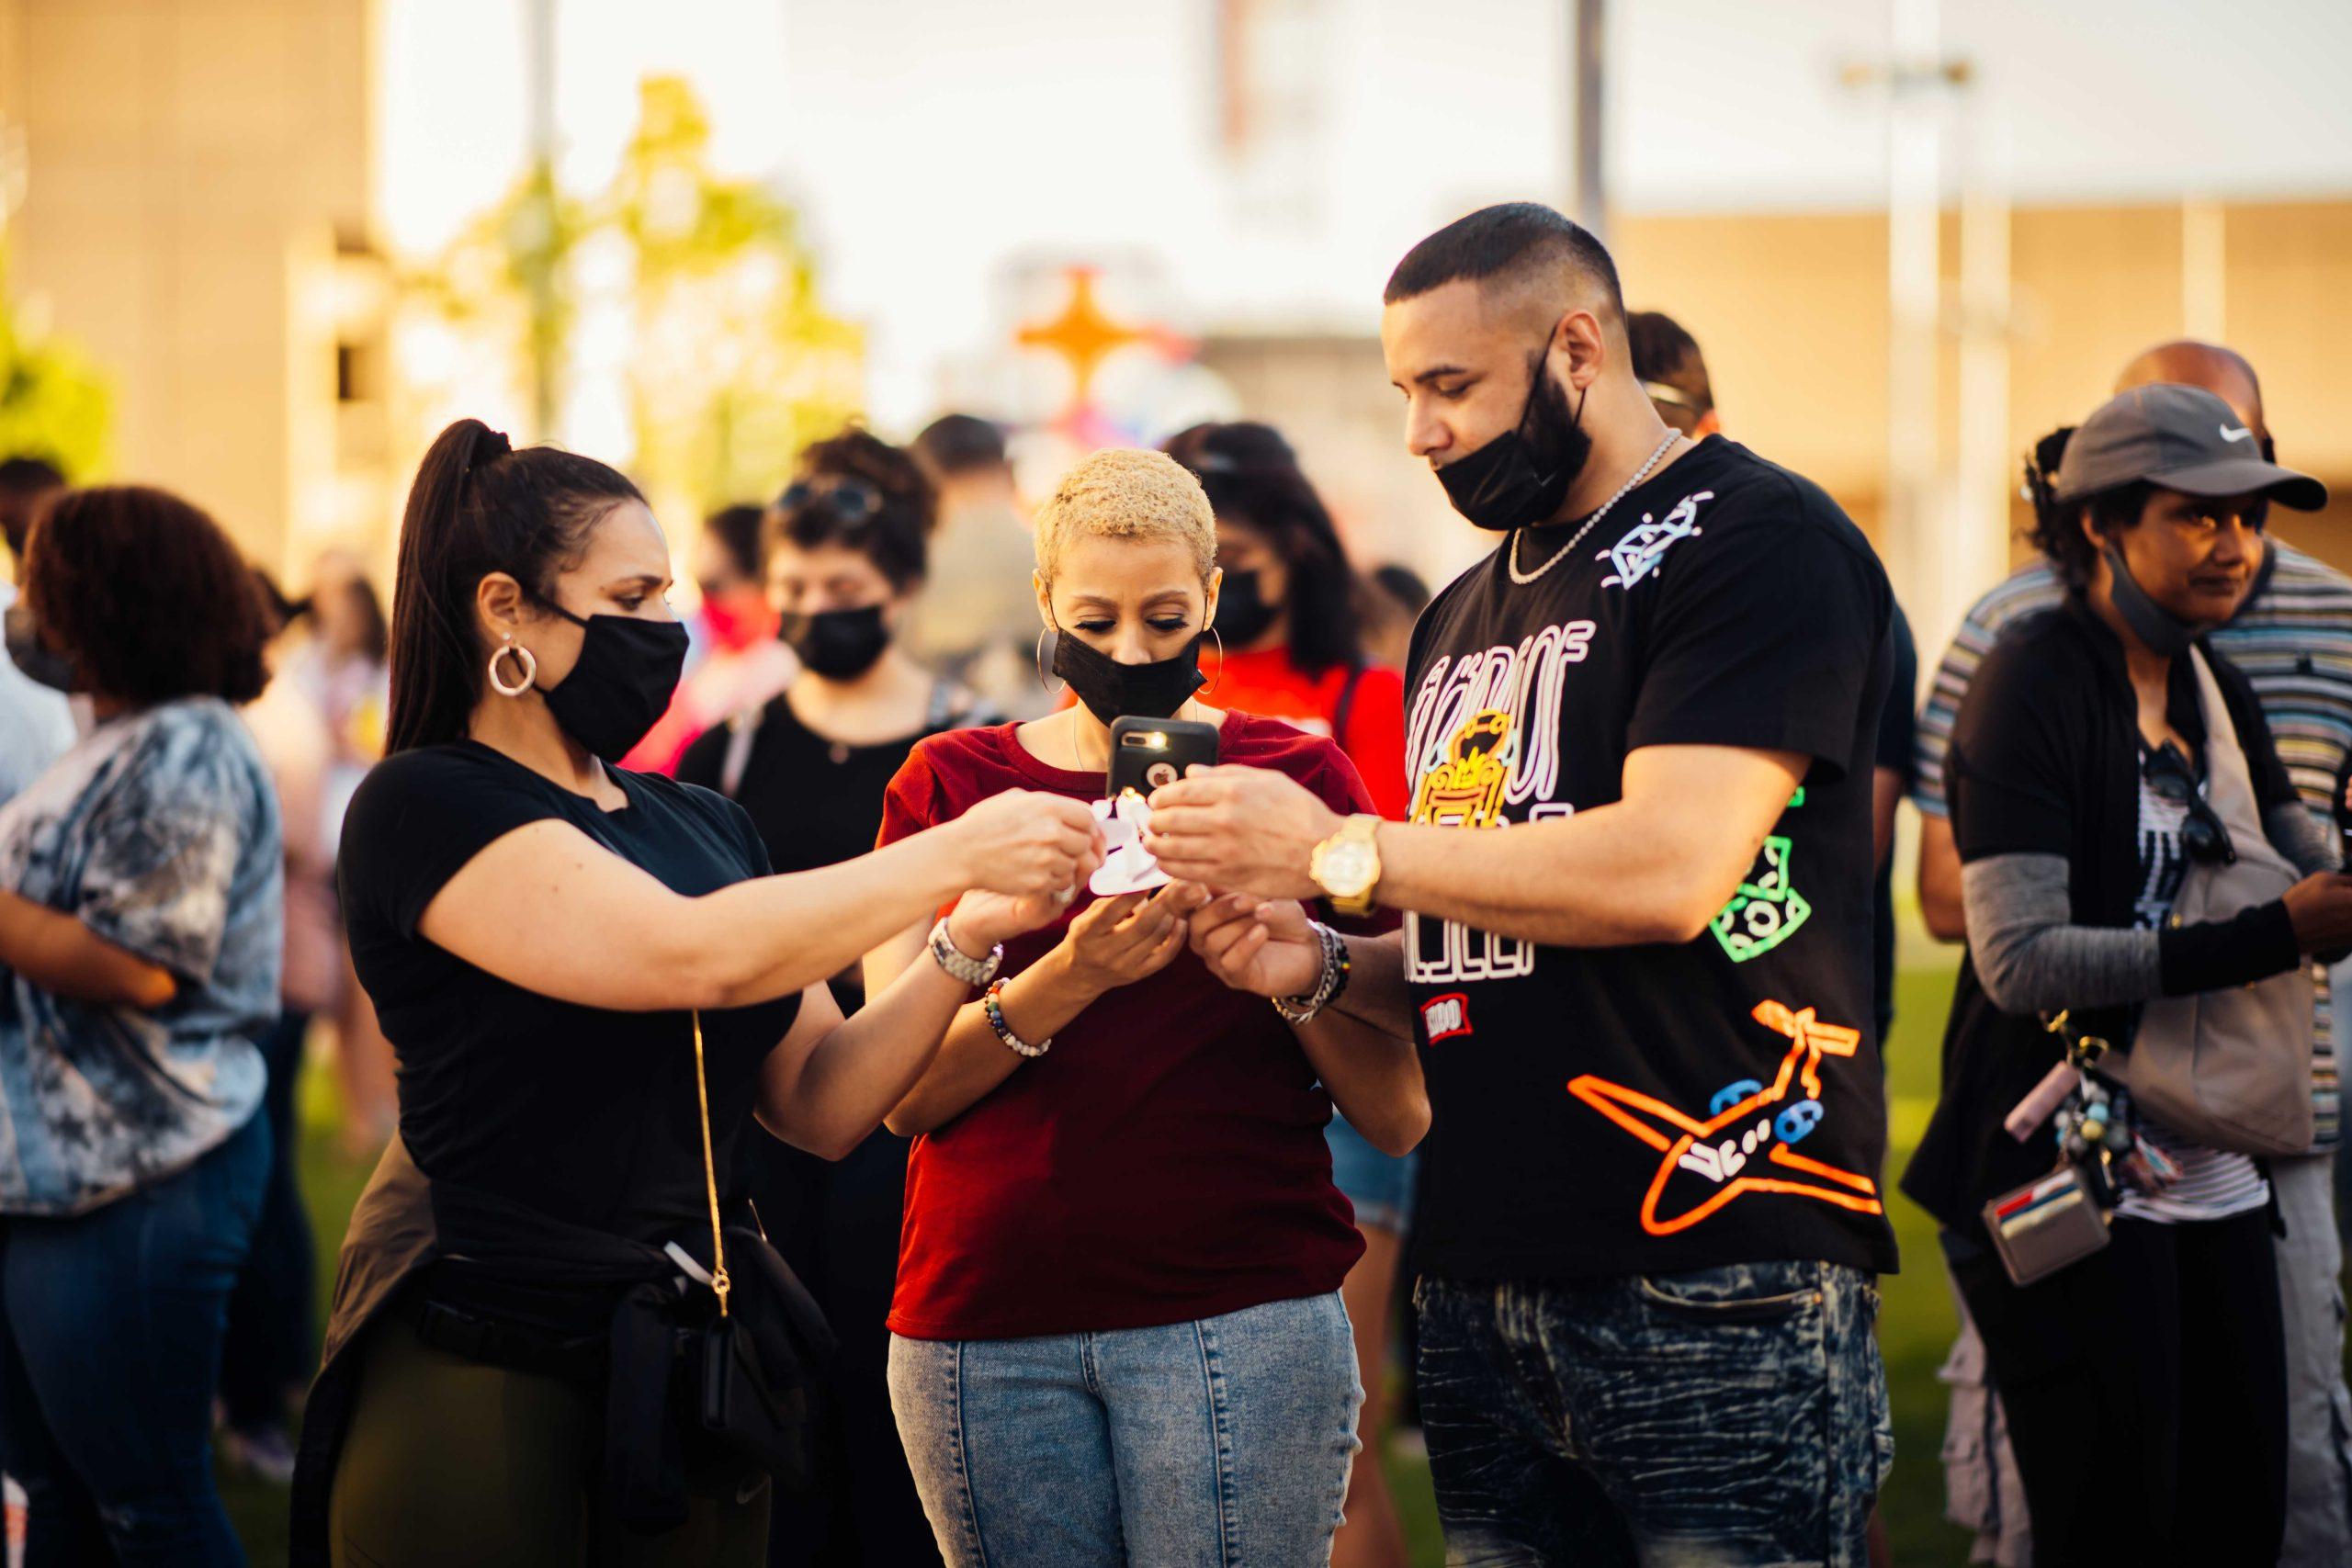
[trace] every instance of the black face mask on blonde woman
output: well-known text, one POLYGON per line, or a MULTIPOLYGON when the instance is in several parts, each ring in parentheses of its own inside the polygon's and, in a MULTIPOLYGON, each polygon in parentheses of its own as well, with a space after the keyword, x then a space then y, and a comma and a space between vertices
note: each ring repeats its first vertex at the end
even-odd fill
POLYGON ((1053 644, 1049 668, 1065 681, 1089 711, 1106 727, 1120 716, 1171 717, 1207 680, 1198 669, 1199 637, 1193 638, 1178 655, 1142 664, 1120 663, 1077 637, 1057 629, 1047 634, 1053 644))

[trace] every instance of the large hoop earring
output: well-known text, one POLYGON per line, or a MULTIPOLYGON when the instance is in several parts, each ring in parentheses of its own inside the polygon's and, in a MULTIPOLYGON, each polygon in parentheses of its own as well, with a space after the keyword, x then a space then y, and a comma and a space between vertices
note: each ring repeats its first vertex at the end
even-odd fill
POLYGON ((1218 659, 1218 670, 1203 700, 1215 695, 1221 685, 1224 666, 1227 657, 1220 632, 1212 625, 1207 629, 1208 635, 1216 639, 1216 647, 1218 659))
POLYGON ((1051 666, 1057 652, 1059 633, 1054 628, 1041 628, 1034 652, 1036 671, 1042 687, 1050 694, 1058 695, 1068 685, 1066 678, 1058 687, 1050 683, 1054 678, 1050 672, 1051 666))
POLYGON ((509 698, 518 698, 533 687, 536 678, 536 659, 527 648, 514 643, 511 634, 506 634, 501 645, 492 655, 488 666, 488 679, 493 690, 509 698), (512 654, 519 664, 522 672, 520 682, 511 686, 502 680, 500 671, 501 660, 512 654))

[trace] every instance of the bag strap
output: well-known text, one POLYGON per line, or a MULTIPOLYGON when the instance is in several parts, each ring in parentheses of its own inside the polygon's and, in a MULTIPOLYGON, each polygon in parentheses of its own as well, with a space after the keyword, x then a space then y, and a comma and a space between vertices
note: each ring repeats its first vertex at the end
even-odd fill
POLYGON ((925 732, 935 732, 958 727, 964 711, 961 702, 961 690, 956 682, 943 674, 935 680, 928 698, 923 721, 925 732))
MULTIPOLYGON (((2198 683, 2200 709, 2205 720, 2206 802, 2228 831, 2234 854, 2222 864, 2192 864, 2189 883, 2245 868, 2261 868, 2285 879, 2282 887, 2301 879, 2300 870, 2269 840, 2253 780, 2252 766, 2226 696, 2212 668, 2202 651, 2192 648, 2190 655, 2198 683)), ((2234 914, 2235 908, 2208 913, 2234 914)))
POLYGON ((714 1250, 710 1284, 718 1301, 720 1317, 727 1317, 731 1282, 726 1264, 718 1193, 716 1186, 712 1138, 709 1120, 704 1041, 698 1009, 691 1013, 695 1053, 701 1144, 714 1250))
MULTIPOLYGON (((2206 795, 2210 804, 2222 810, 2228 803, 2213 801, 2216 795, 2237 794, 2252 798, 2251 766, 2238 737, 2234 718, 2211 666, 2193 643, 2188 652, 2196 682, 2200 713, 2207 731, 2205 746, 2206 795)), ((2259 811, 2255 814, 2259 828, 2259 811)))
POLYGON ((1332 739, 1345 750, 1346 736, 1360 684, 1367 667, 1358 663, 1350 669, 1335 705, 1332 721, 1332 739))
POLYGON ((729 719, 729 733, 718 782, 720 793, 731 799, 738 797, 764 709, 753 707, 729 719))

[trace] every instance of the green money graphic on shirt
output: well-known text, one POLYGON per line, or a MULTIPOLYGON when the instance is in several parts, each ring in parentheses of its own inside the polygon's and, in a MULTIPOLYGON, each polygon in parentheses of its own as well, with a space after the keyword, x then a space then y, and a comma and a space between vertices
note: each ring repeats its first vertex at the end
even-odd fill
POLYGON ((1783 834, 1766 838, 1757 863, 1725 907, 1711 922, 1711 931, 1733 963, 1744 963, 1769 952, 1794 934, 1811 915, 1811 905, 1794 886, 1791 877, 1792 840, 1783 834))

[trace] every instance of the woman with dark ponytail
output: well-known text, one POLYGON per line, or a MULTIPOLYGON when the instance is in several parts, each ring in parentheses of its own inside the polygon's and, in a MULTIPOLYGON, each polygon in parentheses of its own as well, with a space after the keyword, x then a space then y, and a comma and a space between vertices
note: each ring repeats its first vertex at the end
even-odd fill
POLYGON ((1214 509, 1225 585, 1217 648, 1204 655, 1204 670, 1229 705, 1330 736, 1354 762, 1382 815, 1401 819, 1408 806, 1401 673, 1367 658, 1362 637, 1365 587, 1354 570, 1329 511, 1283 434, 1262 423, 1196 424, 1168 439, 1162 449, 1197 477, 1214 509))
POLYGON ((296 1482, 296 1561, 377 1564, 503 1562, 760 1563, 766 1549, 769 1474, 790 1470, 808 1382, 790 1375, 790 1356, 819 1354, 825 1337, 727 1179, 748 1122, 829 1158, 854 1148, 924 1072, 946 1021, 992 973, 1000 942, 1049 919, 1097 861, 1097 836, 1085 807, 1035 793, 842 866, 776 877, 744 812, 717 794, 613 766, 661 716, 677 682, 686 638, 668 607, 669 548, 637 488, 604 463, 545 446, 521 450, 470 419, 447 429, 423 460, 403 522, 393 613, 389 757, 360 788, 346 819, 339 873, 356 966, 401 1060, 401 1132, 354 1217, 296 1482), (1003 895, 940 919, 928 953, 844 1023, 823 982, 848 962, 976 887, 1003 895))

